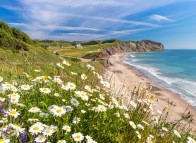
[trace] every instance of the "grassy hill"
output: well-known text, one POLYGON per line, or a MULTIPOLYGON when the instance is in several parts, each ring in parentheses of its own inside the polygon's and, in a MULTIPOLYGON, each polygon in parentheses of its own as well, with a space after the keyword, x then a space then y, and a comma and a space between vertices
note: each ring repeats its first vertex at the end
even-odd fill
POLYGON ((49 52, 45 49, 38 45, 33 41, 31 40, 29 36, 20 30, 14 28, 10 28, 7 24, 2 21, 0 21, 0 59, 1 73, 8 72, 13 72, 17 74, 19 74, 25 70, 31 69, 34 68, 41 68, 46 67, 49 65, 55 64, 56 62, 60 61, 59 57, 49 52))

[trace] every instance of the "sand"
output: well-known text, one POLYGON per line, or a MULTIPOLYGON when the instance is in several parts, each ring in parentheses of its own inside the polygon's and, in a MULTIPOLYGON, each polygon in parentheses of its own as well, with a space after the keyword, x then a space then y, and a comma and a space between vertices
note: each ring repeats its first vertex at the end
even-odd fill
MULTIPOLYGON (((115 90, 115 92, 126 92, 130 93, 130 91, 131 91, 141 83, 142 83, 141 87, 148 88, 150 88, 150 92, 154 93, 156 98, 157 100, 158 98, 156 110, 160 110, 162 111, 164 107, 168 107, 168 103, 172 103, 170 114, 168 121, 176 122, 175 121, 179 119, 180 119, 183 112, 187 109, 190 111, 193 116, 193 121, 190 126, 195 129, 196 129, 196 110, 183 100, 180 97, 180 96, 162 87, 153 81, 146 77, 141 73, 137 70, 130 66, 123 63, 122 58, 125 54, 115 54, 117 55, 110 56, 109 60, 112 64, 106 71, 104 75, 107 78, 111 80, 112 86, 115 90), (122 88, 124 84, 127 87, 122 88)), ((186 123, 186 122, 187 121, 183 122, 186 123)))

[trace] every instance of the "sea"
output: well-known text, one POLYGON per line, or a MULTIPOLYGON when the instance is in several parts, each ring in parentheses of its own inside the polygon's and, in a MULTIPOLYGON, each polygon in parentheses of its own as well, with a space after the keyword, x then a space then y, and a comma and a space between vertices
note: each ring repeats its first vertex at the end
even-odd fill
POLYGON ((157 83, 163 87, 175 93, 188 103, 193 106, 196 107, 196 50, 181 50, 171 49, 167 49, 162 52, 153 52, 129 54, 124 57, 124 63, 125 63, 133 67, 138 70, 144 75, 157 83))

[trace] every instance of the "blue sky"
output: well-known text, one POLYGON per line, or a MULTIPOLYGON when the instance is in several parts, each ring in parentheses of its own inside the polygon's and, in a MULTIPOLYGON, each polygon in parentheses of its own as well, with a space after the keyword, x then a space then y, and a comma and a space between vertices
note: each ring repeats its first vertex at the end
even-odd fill
POLYGON ((145 39, 157 41, 163 43, 166 48, 196 48, 196 0, 0 0, 0 19, 6 22, 11 26, 21 29, 31 36, 32 39, 50 39, 72 41, 84 41, 100 39, 111 39, 134 40, 141 40, 145 39))

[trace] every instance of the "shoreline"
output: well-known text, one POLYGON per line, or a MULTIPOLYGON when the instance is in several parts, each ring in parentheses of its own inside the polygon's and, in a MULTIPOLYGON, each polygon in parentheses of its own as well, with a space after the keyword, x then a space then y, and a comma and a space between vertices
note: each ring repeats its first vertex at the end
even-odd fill
POLYGON ((127 53, 120 53, 122 54, 117 54, 109 56, 109 60, 112 65, 108 67, 105 74, 103 75, 107 78, 113 79, 112 80, 112 87, 117 90, 117 92, 128 92, 132 91, 135 87, 138 87, 140 83, 142 83, 142 87, 146 88, 150 88, 150 92, 156 94, 155 99, 157 99, 158 100, 157 105, 158 105, 156 109, 162 111, 164 107, 168 107, 168 103, 173 103, 170 110, 170 114, 168 120, 169 121, 174 121, 178 120, 186 109, 191 112, 191 113, 193 117, 193 122, 189 125, 193 128, 196 129, 196 109, 178 96, 177 94, 163 87, 157 83, 147 77, 138 70, 135 68, 123 62, 123 58, 127 53), (122 88, 125 84, 126 86, 123 91, 122 90, 122 88))

